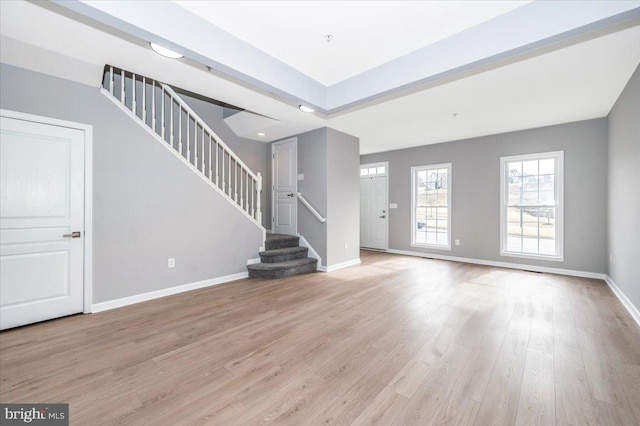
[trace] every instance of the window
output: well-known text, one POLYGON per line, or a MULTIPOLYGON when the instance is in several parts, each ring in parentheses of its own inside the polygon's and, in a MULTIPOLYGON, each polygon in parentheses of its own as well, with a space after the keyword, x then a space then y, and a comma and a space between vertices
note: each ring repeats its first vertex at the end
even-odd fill
POLYGON ((544 153, 501 158, 501 255, 563 261, 563 152, 544 153))
POLYGON ((451 163, 413 167, 411 170, 412 180, 412 246, 451 249, 451 163))
POLYGON ((382 176, 386 175, 386 163, 379 163, 384 165, 373 164, 371 165, 363 165, 361 166, 360 175, 363 176, 382 176))

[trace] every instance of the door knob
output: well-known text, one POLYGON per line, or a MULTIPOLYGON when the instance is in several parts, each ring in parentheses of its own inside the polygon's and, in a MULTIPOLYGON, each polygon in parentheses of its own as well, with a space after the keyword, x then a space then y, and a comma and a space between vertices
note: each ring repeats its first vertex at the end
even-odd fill
POLYGON ((80 231, 76 231, 69 234, 63 234, 63 238, 79 238, 81 237, 81 233, 80 231))
POLYGON ((386 218, 386 215, 381 215, 383 216, 379 216, 379 218, 386 218))
POLYGON ((289 197, 294 197, 294 193, 290 193, 286 195, 289 197))

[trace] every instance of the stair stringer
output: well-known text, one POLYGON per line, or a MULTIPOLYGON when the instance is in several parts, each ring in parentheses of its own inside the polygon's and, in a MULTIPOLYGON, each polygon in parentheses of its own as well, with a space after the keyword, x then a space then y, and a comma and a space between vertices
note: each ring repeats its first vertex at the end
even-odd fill
POLYGON ((305 238, 304 236, 297 232, 297 236, 300 238, 299 243, 300 241, 300 246, 309 248, 308 256, 312 258, 314 258, 318 261, 317 266, 317 270, 320 271, 326 272, 326 268, 322 263, 322 258, 305 238))

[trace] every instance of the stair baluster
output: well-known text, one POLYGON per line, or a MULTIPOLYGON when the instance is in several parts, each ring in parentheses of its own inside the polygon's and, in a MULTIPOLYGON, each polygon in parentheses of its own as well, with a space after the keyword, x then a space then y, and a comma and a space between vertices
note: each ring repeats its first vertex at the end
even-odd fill
POLYGON ((200 174, 241 210, 260 226, 262 217, 261 206, 262 177, 260 173, 254 174, 180 97, 171 87, 150 78, 107 65, 105 69, 106 77, 103 81, 102 93, 123 109, 165 143, 177 154, 188 162, 196 172, 200 174), (140 90, 141 101, 140 114, 138 114, 139 97, 137 93, 137 78, 141 79, 142 86, 140 90), (151 92, 149 109, 147 99, 147 83, 151 92), (183 120, 186 120, 186 134, 183 134, 183 120), (117 95, 116 83, 119 83, 119 94, 117 95), (115 75, 119 75, 119 82, 116 81, 115 75))

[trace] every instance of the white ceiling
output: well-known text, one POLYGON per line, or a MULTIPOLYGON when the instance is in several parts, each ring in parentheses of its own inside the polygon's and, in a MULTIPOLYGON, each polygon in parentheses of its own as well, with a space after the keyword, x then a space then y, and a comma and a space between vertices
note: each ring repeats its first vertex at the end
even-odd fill
POLYGON ((636 26, 628 29, 538 56, 382 103, 331 119, 331 127, 360 137, 362 154, 385 151, 390 147, 403 148, 564 123, 602 117, 607 115, 640 61, 640 27, 636 26))
POLYGON ((307 1, 175 1, 179 5, 325 85, 329 86, 486 21, 524 5, 531 1, 499 1, 307 1), (333 39, 329 44, 324 38, 325 34, 333 34, 333 39))
MULTIPOLYGON (((396 93, 394 98, 383 98, 368 106, 364 105, 329 117, 299 112, 295 103, 216 73, 207 72, 206 67, 185 61, 168 60, 153 53, 143 39, 112 30, 53 4, 39 4, 20 0, 10 2, 0 1, 0 61, 98 87, 104 65, 110 64, 273 118, 265 129, 251 129, 256 132, 253 139, 269 142, 324 126, 332 127, 360 138, 361 153, 370 153, 606 116, 640 61, 640 26, 636 18, 634 26, 580 42, 567 42, 565 47, 557 45, 510 60, 508 64, 484 70, 471 70, 466 77, 456 75, 448 82, 438 81, 428 88, 417 88, 411 93, 396 93), (266 137, 256 136, 260 130, 265 130, 266 137)), ((380 28, 386 28, 387 22, 382 19, 376 22, 380 28)))

